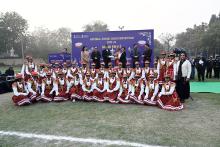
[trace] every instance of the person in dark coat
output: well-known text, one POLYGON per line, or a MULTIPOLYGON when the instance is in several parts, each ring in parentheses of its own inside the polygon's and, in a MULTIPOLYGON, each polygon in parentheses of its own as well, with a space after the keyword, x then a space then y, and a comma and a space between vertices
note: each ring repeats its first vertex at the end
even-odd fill
POLYGON ((219 77, 220 67, 220 60, 217 58, 216 57, 213 63, 214 75, 215 78, 219 79, 220 75, 219 77))
POLYGON ((198 76, 198 81, 201 81, 201 79, 204 83, 205 71, 205 59, 201 57, 198 57, 198 59, 196 65, 198 76))
POLYGON ((111 62, 111 57, 110 59, 111 53, 111 52, 109 48, 108 49, 108 45, 105 45, 105 47, 103 51, 102 52, 102 57, 105 64, 105 68, 108 68, 108 63, 111 62))
POLYGON ((212 56, 210 56, 207 62, 206 67, 206 76, 207 80, 208 78, 212 78, 212 74, 213 64, 212 56))
POLYGON ((5 71, 5 75, 8 76, 14 76, 15 74, 13 68, 14 67, 10 67, 5 71))
POLYGON ((145 47, 143 54, 142 53, 143 58, 143 62, 144 64, 147 59, 150 63, 151 61, 152 50, 150 48, 149 44, 147 43, 146 42, 145 47))
POLYGON ((123 47, 121 48, 122 52, 119 60, 122 64, 122 68, 126 68, 127 59, 126 58, 126 51, 125 47, 123 47))
POLYGON ((93 61, 94 64, 95 62, 95 68, 98 69, 100 68, 100 62, 101 54, 97 47, 95 47, 91 54, 91 58, 93 61))
POLYGON ((132 50, 130 55, 132 59, 133 64, 133 68, 135 68, 135 62, 141 62, 139 60, 140 56, 140 52, 138 50, 138 45, 136 44, 133 45, 133 50, 132 50))

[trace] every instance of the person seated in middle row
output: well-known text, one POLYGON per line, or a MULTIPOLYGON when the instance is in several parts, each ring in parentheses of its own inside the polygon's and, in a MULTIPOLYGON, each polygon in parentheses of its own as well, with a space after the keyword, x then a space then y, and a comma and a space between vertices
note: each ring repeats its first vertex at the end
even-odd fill
POLYGON ((175 83, 170 81, 170 76, 171 75, 167 74, 165 76, 165 81, 162 85, 162 89, 160 93, 158 94, 158 98, 157 102, 160 108, 168 110, 179 110, 183 109, 183 104, 181 104, 180 100, 176 91, 175 90, 176 85, 175 83))

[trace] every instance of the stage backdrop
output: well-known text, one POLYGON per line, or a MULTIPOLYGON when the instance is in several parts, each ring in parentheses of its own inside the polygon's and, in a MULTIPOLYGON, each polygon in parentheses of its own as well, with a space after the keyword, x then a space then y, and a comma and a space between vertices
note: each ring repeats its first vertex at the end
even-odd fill
MULTIPOLYGON (((70 35, 72 35, 72 59, 78 61, 76 62, 80 63, 80 54, 82 46, 87 46, 91 55, 91 52, 94 47, 98 47, 98 48, 101 53, 103 49, 104 49, 106 44, 107 44, 110 49, 113 55, 115 52, 116 48, 121 47, 126 47, 126 53, 128 62, 130 59, 130 52, 133 48, 133 44, 136 43, 139 45, 139 50, 142 54, 143 52, 143 44, 148 43, 149 43, 150 47, 152 50, 152 55, 151 59, 153 59, 154 39, 154 30, 150 29, 152 30, 139 30, 119 31, 98 32, 74 32, 70 35)), ((142 60, 143 59, 139 60, 142 61, 142 60)))

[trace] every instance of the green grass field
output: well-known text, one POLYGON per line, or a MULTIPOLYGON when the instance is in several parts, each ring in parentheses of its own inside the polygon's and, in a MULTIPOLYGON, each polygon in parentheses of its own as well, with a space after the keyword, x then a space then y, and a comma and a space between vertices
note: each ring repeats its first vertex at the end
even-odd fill
MULTIPOLYGON (((90 102, 77 102, 73 103, 69 102, 55 103, 38 103, 30 106, 18 107, 14 106, 11 100, 12 93, 0 95, 0 131, 16 131, 30 133, 56 135, 77 137, 84 138, 90 138, 114 140, 123 140, 131 142, 154 145, 171 146, 183 147, 220 146, 220 94, 200 93, 199 94, 193 93, 194 102, 190 99, 186 101, 184 110, 176 112, 166 111, 155 107, 135 105, 128 105, 90 102)), ((0 136, 0 146, 23 146, 27 147, 31 146, 35 147, 44 146, 81 146, 85 147, 96 146, 104 146, 101 144, 93 144, 64 141, 52 141, 30 138, 24 138, 13 136, 0 136)))

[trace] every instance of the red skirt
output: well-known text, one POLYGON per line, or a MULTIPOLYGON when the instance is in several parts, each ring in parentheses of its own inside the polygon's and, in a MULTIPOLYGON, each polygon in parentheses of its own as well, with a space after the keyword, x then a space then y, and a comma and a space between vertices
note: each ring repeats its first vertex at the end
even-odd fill
POLYGON ((93 92, 83 92, 83 99, 87 101, 89 101, 93 100, 93 92))
POLYGON ((157 101, 159 107, 163 109, 170 110, 182 110, 184 108, 180 101, 178 96, 176 92, 175 92, 171 95, 162 95, 157 101))
POLYGON ((16 96, 14 95, 12 98, 12 100, 15 104, 16 105, 20 106, 25 105, 31 104, 31 103, 30 99, 26 96, 22 95, 16 96))
POLYGON ((53 98, 55 99, 52 99, 56 102, 59 102, 68 100, 69 98, 69 93, 66 93, 66 92, 65 88, 64 90, 60 90, 58 95, 53 98))
POLYGON ((148 97, 147 99, 144 99, 144 103, 148 105, 154 105, 152 106, 157 105, 157 97, 156 95, 152 101, 151 98, 152 97, 154 92, 152 91, 153 92, 149 92, 148 97))
POLYGON ((76 99, 82 99, 83 93, 83 92, 80 85, 76 86, 74 86, 71 88, 69 93, 70 95, 71 100, 76 99))
POLYGON ((123 90, 123 91, 120 97, 116 98, 118 99, 120 103, 124 103, 125 104, 130 103, 130 101, 129 96, 127 100, 126 98, 129 94, 128 95, 128 90, 123 90))
POLYGON ((38 101, 47 102, 51 102, 52 101, 54 97, 53 98, 53 94, 50 94, 51 89, 46 89, 43 96, 39 96, 39 97, 35 99, 38 101))
POLYGON ((116 91, 112 92, 106 92, 106 96, 109 102, 112 103, 118 103, 117 99, 119 91, 116 91))
POLYGON ((101 92, 97 91, 99 90, 94 90, 93 93, 93 99, 96 101, 101 102, 103 102, 107 99, 104 98, 107 96, 107 91, 101 92))
POLYGON ((41 95, 38 93, 37 92, 35 96, 32 92, 31 92, 29 92, 28 97, 32 103, 37 101, 37 98, 41 95))
POLYGON ((138 90, 136 91, 135 92, 134 96, 130 96, 130 99, 134 102, 140 104, 144 104, 144 100, 143 102, 144 96, 142 95, 140 100, 138 99, 139 93, 140 95, 140 90, 138 90))
POLYGON ((164 77, 166 70, 164 67, 162 67, 159 72, 159 76, 158 80, 160 83, 164 81, 165 80, 164 77))

